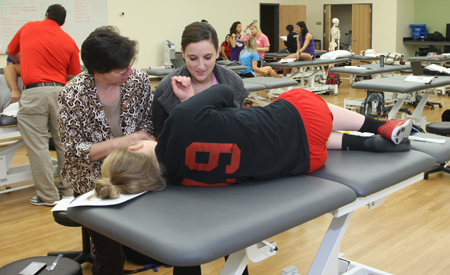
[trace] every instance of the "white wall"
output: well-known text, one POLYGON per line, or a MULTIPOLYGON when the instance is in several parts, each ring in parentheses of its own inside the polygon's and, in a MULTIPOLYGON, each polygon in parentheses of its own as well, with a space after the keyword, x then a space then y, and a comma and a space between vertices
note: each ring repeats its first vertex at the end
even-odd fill
POLYGON ((223 41, 233 22, 240 21, 245 25, 251 22, 255 19, 259 21, 259 3, 274 3, 273 1, 263 0, 231 0, 227 1, 211 0, 207 1, 199 0, 180 1, 176 0, 159 1, 153 0, 135 0, 131 1, 115 0, 108 0, 108 24, 117 26, 121 30, 121 34, 130 37, 139 41, 139 54, 136 67, 159 66, 163 64, 164 55, 163 48, 163 39, 168 39, 175 43, 177 52, 180 49, 181 37, 182 32, 185 26, 195 21, 199 21, 205 18, 216 30, 219 37, 219 44, 223 41), (119 15, 119 11, 125 11, 124 17, 119 15))
MULTIPOLYGON (((410 36, 409 24, 414 21, 414 1, 410 0, 327 0, 282 0, 278 2, 267 0, 230 0, 225 2, 217 0, 204 1, 198 0, 183 1, 177 0, 158 1, 154 0, 107 0, 108 14, 108 24, 117 26, 123 35, 139 41, 139 53, 136 67, 160 66, 163 62, 163 39, 170 39, 175 43, 177 52, 180 47, 181 35, 185 26, 192 22, 206 19, 215 27, 221 43, 234 21, 241 21, 244 25, 255 19, 259 20, 259 9, 260 3, 266 3, 288 5, 307 5, 307 16, 306 23, 314 36, 323 38, 323 4, 336 4, 371 3, 373 8, 372 29, 372 47, 378 52, 390 52, 395 51, 405 53, 412 50, 405 49, 401 40, 403 36, 410 36), (123 11, 124 17, 118 14, 123 11)), ((0 59, 6 60, 6 56, 1 55, 0 59)))
POLYGON ((396 40, 397 44, 396 51, 400 53, 404 53, 406 58, 411 57, 415 55, 414 46, 412 45, 403 45, 403 37, 410 37, 412 34, 412 29, 408 26, 414 23, 415 13, 415 8, 414 1, 408 0, 397 0, 397 19, 396 36, 396 40))

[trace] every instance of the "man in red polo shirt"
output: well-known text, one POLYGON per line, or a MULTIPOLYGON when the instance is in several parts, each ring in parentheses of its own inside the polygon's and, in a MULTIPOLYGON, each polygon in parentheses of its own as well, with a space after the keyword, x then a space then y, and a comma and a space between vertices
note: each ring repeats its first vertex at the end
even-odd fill
POLYGON ((79 49, 73 39, 61 29, 66 17, 66 9, 58 4, 48 6, 44 21, 28 22, 19 30, 10 43, 6 52, 14 62, 20 64, 21 73, 24 89, 19 102, 20 106, 18 114, 18 126, 26 146, 37 194, 29 200, 31 204, 52 206, 61 196, 70 196, 73 192, 68 184, 62 178, 60 183, 57 187, 54 181, 52 161, 48 146, 48 131, 50 131, 56 148, 58 160, 58 174, 65 161, 63 147, 60 140, 58 124, 58 95, 67 81, 80 73, 79 49))

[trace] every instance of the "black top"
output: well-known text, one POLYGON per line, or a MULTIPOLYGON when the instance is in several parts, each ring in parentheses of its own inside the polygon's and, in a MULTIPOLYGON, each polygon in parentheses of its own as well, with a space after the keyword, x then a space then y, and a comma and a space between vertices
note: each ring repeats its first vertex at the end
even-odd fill
POLYGON ((238 183, 253 180, 262 180, 278 178, 285 176, 303 174, 309 171, 309 152, 307 138, 302 119, 296 108, 286 100, 280 99, 264 107, 233 108, 233 92, 229 86, 219 84, 212 87, 176 106, 171 112, 158 139, 156 150, 158 160, 165 165, 167 179, 170 184, 176 184, 204 186, 238 183))
MULTIPOLYGON (((170 112, 176 105, 180 103, 179 99, 174 94, 171 82, 171 78, 174 76, 191 76, 187 66, 184 66, 176 70, 167 76, 160 82, 156 88, 152 104, 153 126, 154 130, 153 134, 157 139, 161 132, 165 121, 168 117, 170 112)), ((245 88, 242 79, 234 72, 229 69, 225 68, 216 64, 213 70, 213 73, 219 83, 229 85, 234 91, 234 107, 237 108, 243 107, 244 101, 248 94, 248 92, 245 88)))
POLYGON ((297 38, 298 34, 296 32, 292 32, 287 36, 287 40, 283 42, 287 48, 290 54, 291 53, 296 53, 297 49, 297 38))

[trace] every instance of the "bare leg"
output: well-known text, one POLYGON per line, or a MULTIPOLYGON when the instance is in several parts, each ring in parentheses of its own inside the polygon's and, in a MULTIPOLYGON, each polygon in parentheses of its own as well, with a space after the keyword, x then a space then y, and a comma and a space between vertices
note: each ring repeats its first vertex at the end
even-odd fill
POLYGON ((21 95, 20 90, 17 84, 18 76, 19 74, 20 76, 20 65, 18 64, 14 64, 12 65, 7 66, 3 69, 4 71, 4 75, 6 83, 7 83, 11 90, 11 103, 17 102, 19 99, 21 95))
MULTIPOLYGON (((292 71, 292 69, 290 68, 283 68, 283 76, 288 76, 286 75, 292 71)), ((291 54, 284 58, 288 59, 291 58, 296 58, 296 54, 294 53, 292 54, 291 54)))
POLYGON ((343 130, 352 131, 356 131, 360 130, 365 120, 365 116, 338 106, 328 103, 328 106, 333 115, 333 131, 345 131, 343 130))
POLYGON ((312 60, 312 56, 310 54, 306 53, 304 53, 302 52, 299 56, 299 60, 312 60))
POLYGON ((342 147, 342 143, 343 133, 337 132, 331 132, 330 136, 327 143, 327 149, 331 149, 340 150, 342 147))
POLYGON ((410 120, 396 121, 379 121, 331 104, 327 104, 333 115, 333 132, 330 134, 327 145, 327 149, 337 149, 356 150, 386 152, 395 152, 409 150, 410 144, 407 138, 411 130, 412 123, 410 120), (337 130, 360 131, 360 130, 381 135, 376 135, 370 138, 350 135, 344 135, 337 130))
POLYGON ((272 76, 270 77, 281 78, 270 66, 266 66, 261 68, 256 68, 255 71, 257 74, 257 76, 263 76, 268 75, 272 76))

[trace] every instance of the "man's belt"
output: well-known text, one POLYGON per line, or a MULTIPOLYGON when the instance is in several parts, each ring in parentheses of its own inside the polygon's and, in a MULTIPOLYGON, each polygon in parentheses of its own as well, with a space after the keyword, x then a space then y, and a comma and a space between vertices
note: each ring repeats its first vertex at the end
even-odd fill
POLYGON ((41 83, 35 83, 28 85, 24 86, 23 89, 28 89, 37 87, 48 86, 63 86, 65 85, 57 82, 43 82, 41 83))

